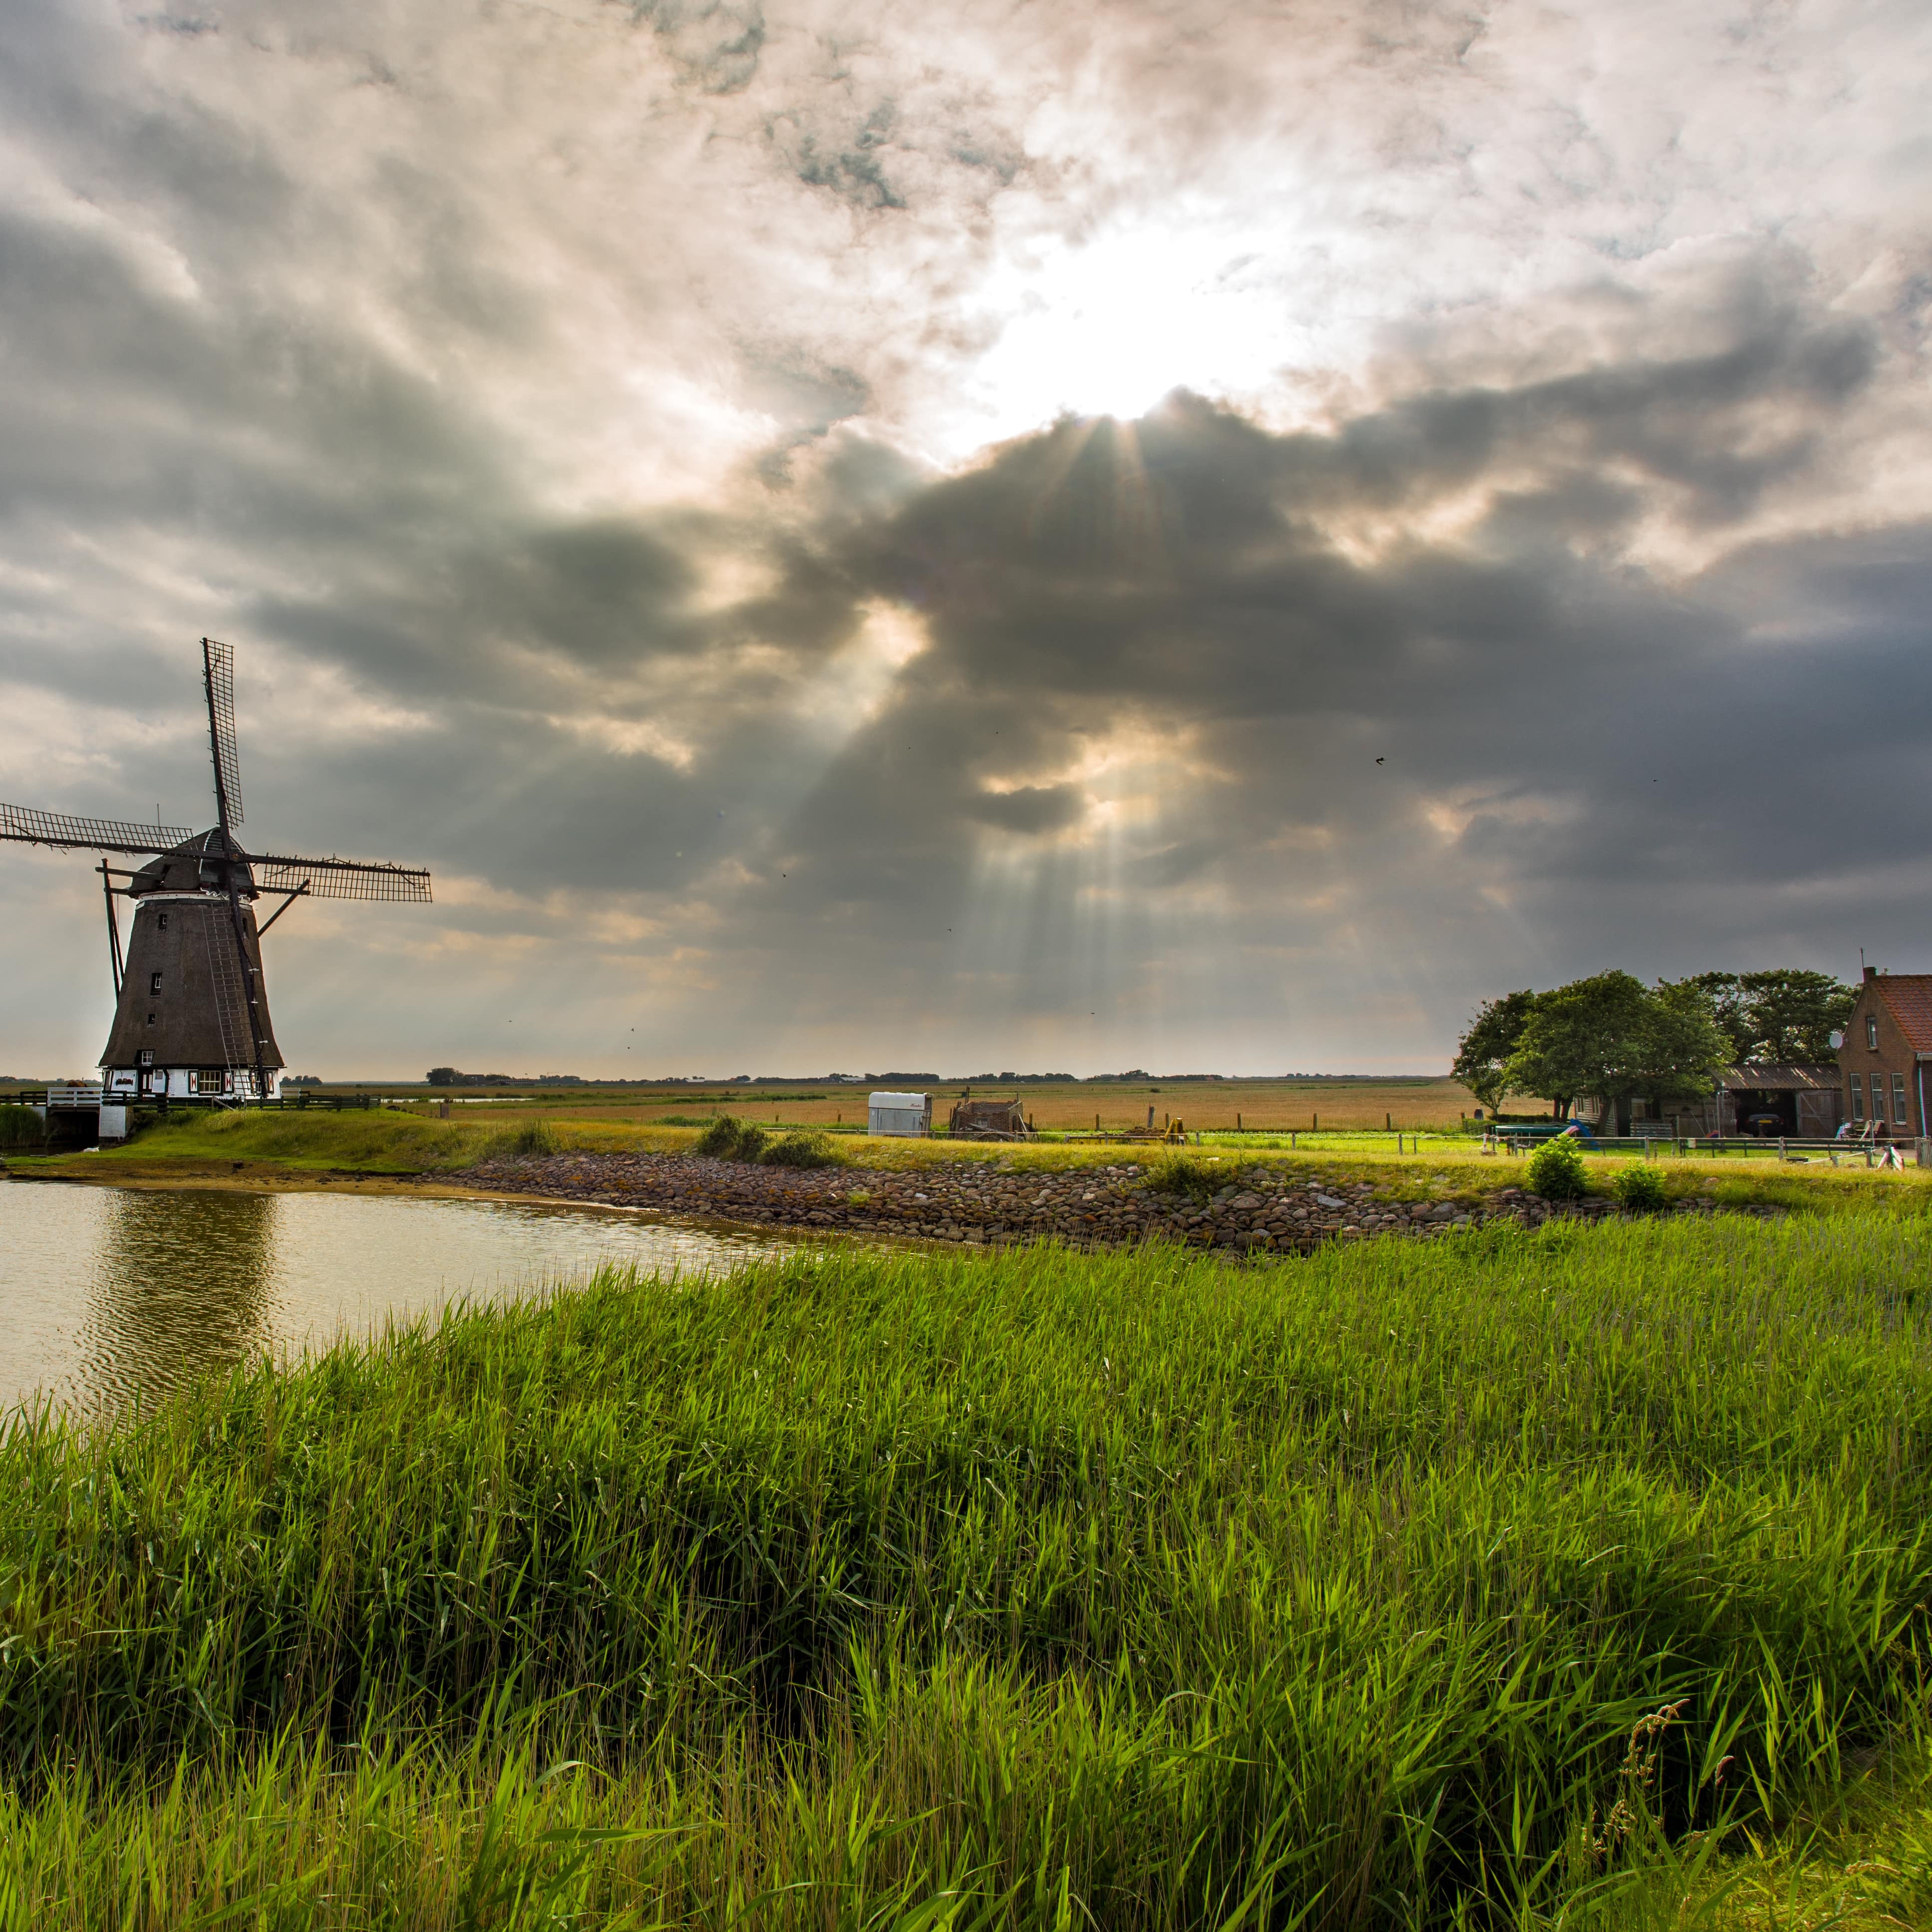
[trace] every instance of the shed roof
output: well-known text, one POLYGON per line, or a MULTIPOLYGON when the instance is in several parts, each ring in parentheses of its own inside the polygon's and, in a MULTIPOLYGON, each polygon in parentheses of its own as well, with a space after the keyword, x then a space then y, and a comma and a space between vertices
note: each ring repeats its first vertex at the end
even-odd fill
POLYGON ((1868 982, 1880 994, 1916 1052, 1932 1052, 1932 974, 1880 974, 1868 982))
POLYGON ((1834 1092, 1840 1084, 1840 1072, 1835 1062, 1816 1065, 1765 1063, 1746 1063, 1722 1068, 1718 1077, 1726 1090, 1762 1091, 1792 1090, 1834 1092))

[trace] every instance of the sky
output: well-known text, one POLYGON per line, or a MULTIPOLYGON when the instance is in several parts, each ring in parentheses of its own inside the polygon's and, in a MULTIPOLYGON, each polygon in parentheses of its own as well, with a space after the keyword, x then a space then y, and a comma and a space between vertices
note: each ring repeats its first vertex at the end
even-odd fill
MULTIPOLYGON (((1580 7, 652 0, 130 6, 12 0, 0 78, 0 800, 67 813, 212 822, 197 639, 234 646, 246 836, 262 846, 429 866, 434 905, 302 904, 265 942, 275 1030, 293 1072, 416 1078, 430 1065, 601 1077, 885 1070, 1441 1071, 1480 999, 1602 970, 1932 969, 1932 14, 1919 0, 1580 7)), ((80 1075, 100 1054, 112 1005, 99 884, 88 854, 0 844, 0 1073, 80 1075)))

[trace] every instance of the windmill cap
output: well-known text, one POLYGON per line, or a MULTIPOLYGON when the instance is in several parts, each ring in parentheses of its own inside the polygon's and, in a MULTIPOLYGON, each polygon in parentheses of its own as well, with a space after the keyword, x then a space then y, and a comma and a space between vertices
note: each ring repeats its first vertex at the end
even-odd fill
MULTIPOLYGON (((138 868, 130 881, 130 891, 136 898, 156 892, 224 892, 224 868, 213 861, 225 854, 239 850, 231 839, 226 841, 218 826, 193 836, 138 868)), ((236 868, 236 885, 242 896, 252 898, 258 895, 252 872, 244 866, 236 868)))

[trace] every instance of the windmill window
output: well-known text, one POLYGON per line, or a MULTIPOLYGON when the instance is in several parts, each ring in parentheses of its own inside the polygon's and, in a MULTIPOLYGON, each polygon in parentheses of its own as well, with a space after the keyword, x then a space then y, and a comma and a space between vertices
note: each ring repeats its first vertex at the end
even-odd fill
POLYGON ((154 1059, 154 1050, 150 1048, 140 1049, 138 1058, 139 1064, 143 1068, 153 1066, 154 1059))
POLYGON ((158 1014, 150 1010, 146 1016, 146 1024, 152 1027, 158 1023, 158 1014))
POLYGON ((1878 1023, 1875 1015, 1868 1014, 1866 1019, 1866 1031, 1868 1050, 1876 1052, 1879 1046, 1878 1023))
POLYGON ((168 926, 169 914, 164 910, 158 914, 158 930, 166 931, 168 926))
POLYGON ((152 994, 159 994, 162 990, 163 975, 159 970, 151 973, 150 988, 152 994))

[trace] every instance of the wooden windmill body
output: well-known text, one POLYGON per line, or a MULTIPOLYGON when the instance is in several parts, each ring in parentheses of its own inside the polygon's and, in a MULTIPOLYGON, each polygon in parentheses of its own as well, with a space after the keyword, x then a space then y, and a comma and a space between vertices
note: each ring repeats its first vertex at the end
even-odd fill
POLYGON ((206 831, 69 817, 0 804, 0 838, 99 852, 117 1009, 100 1064, 106 1096, 229 1104, 278 1097, 284 1061, 274 1036, 262 971, 260 938, 297 897, 314 896, 422 902, 431 898, 428 872, 393 864, 248 853, 233 835, 242 817, 233 721, 232 657, 227 645, 202 640, 218 824, 206 831), (116 901, 133 902, 124 961, 116 901), (258 925, 256 906, 264 895, 280 896, 282 904, 258 925), (109 854, 147 857, 136 870, 108 863, 109 854))

